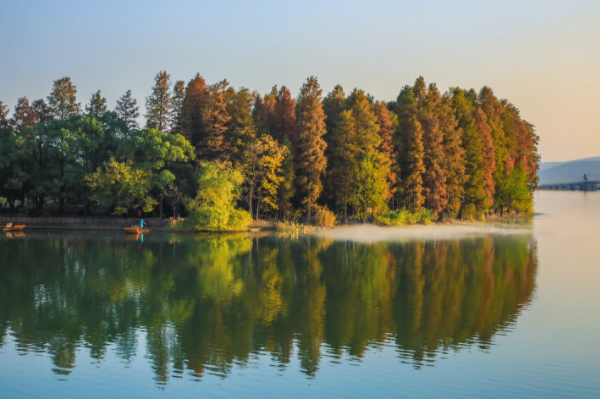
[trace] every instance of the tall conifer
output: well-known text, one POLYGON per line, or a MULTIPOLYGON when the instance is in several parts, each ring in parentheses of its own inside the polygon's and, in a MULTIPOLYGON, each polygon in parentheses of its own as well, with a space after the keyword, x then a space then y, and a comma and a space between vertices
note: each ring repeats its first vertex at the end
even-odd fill
POLYGON ((35 125, 36 121, 36 113, 34 107, 30 105, 28 100, 26 97, 18 98, 17 106, 16 104, 12 120, 12 123, 15 129, 21 133, 22 133, 27 126, 31 126, 35 125))
POLYGON ((322 190, 321 177, 325 169, 327 161, 324 155, 326 144, 322 137, 325 133, 325 117, 321 100, 322 91, 316 78, 311 76, 301 87, 297 102, 296 114, 297 126, 297 180, 300 190, 301 200, 306 209, 309 218, 319 196, 322 190))
POLYGON ((0 102, 0 129, 4 129, 10 125, 8 116, 10 111, 8 107, 1 101, 0 102))
POLYGON ((208 89, 205 81, 198 72, 195 77, 189 81, 186 87, 185 95, 182 104, 181 117, 179 123, 178 131, 197 149, 196 153, 198 153, 198 147, 204 135, 203 111, 208 100, 208 89))
POLYGON ((115 111, 118 117, 126 123, 129 130, 139 130, 139 125, 137 119, 139 116, 139 106, 137 106, 137 100, 132 97, 131 90, 127 90, 127 91, 121 98, 117 100, 117 104, 115 108, 115 111))
POLYGON ((425 171, 423 160, 424 156, 423 133, 421 126, 416 116, 412 116, 408 125, 406 145, 405 153, 407 160, 405 175, 403 182, 406 203, 412 212, 417 212, 422 209, 425 199, 423 195, 423 175, 425 171))
POLYGON ((198 147, 201 157, 208 159, 213 159, 228 158, 228 154, 227 150, 230 143, 226 139, 225 134, 227 130, 227 125, 231 117, 227 112, 227 103, 226 94, 229 84, 225 79, 208 87, 206 103, 202 113, 202 121, 203 133, 198 147))
POLYGON ((185 96, 185 82, 182 80, 177 80, 173 86, 173 92, 172 96, 173 100, 173 107, 171 119, 171 132, 177 132, 177 129, 180 123, 181 114, 182 110, 183 100, 185 96))
POLYGON ((293 143, 296 141, 295 132, 296 125, 295 102, 286 86, 282 86, 278 92, 269 118, 270 128, 270 133, 279 143, 283 143, 287 138, 293 143))
POLYGON ((101 91, 99 89, 97 92, 92 94, 90 101, 85 107, 86 112, 91 115, 98 121, 107 110, 106 99, 101 95, 101 91))
POLYGON ((171 86, 170 75, 165 72, 167 71, 160 71, 155 77, 155 84, 152 88, 152 93, 146 99, 146 128, 157 129, 166 133, 171 126, 172 121, 173 101, 171 93, 171 86))
POLYGON ((54 82, 52 91, 47 98, 50 109, 55 119, 66 119, 72 115, 77 115, 81 113, 81 104, 76 102, 77 89, 71 82, 70 77, 64 77, 55 81, 54 82))

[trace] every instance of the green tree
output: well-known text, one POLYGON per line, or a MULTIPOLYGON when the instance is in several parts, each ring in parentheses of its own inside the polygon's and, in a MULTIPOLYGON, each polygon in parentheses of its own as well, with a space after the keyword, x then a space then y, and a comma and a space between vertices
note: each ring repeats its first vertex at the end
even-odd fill
POLYGON ((10 125, 10 120, 8 117, 10 111, 8 107, 1 101, 0 102, 0 129, 4 129, 10 125))
POLYGON ((246 147, 253 142, 256 136, 256 128, 252 114, 252 99, 250 91, 245 88, 241 88, 237 91, 230 87, 227 92, 228 97, 227 104, 227 111, 230 117, 227 128, 227 137, 229 141, 230 156, 233 163, 238 163, 242 161, 243 154, 246 147))
POLYGON ((176 132, 179 125, 181 121, 183 101, 185 96, 185 82, 181 80, 177 80, 173 86, 173 92, 172 96, 173 106, 171 121, 171 131, 176 132))
POLYGON ((297 134, 297 180, 300 191, 301 201, 307 212, 307 217, 310 218, 311 213, 322 190, 321 177, 326 167, 327 161, 324 155, 326 144, 322 137, 326 133, 325 126, 325 116, 321 101, 322 91, 315 77, 310 77, 301 87, 296 106, 297 134))
POLYGON ((386 204, 389 194, 389 188, 387 180, 387 170, 378 166, 371 160, 371 156, 366 156, 359 164, 355 166, 355 172, 353 175, 356 181, 356 187, 353 191, 351 197, 351 202, 356 208, 356 213, 359 220, 366 221, 373 215, 386 211, 386 204))
POLYGON ((43 99, 37 99, 39 100, 33 101, 32 105, 35 111, 36 115, 36 123, 40 123, 44 125, 48 124, 53 120, 53 116, 50 108, 43 99))
POLYGON ((277 211, 279 206, 277 198, 279 186, 284 179, 282 175, 282 165, 289 150, 285 145, 280 144, 269 135, 264 135, 259 138, 254 140, 245 148, 241 165, 242 165, 245 178, 245 193, 244 198, 248 204, 248 208, 251 214, 254 212, 254 197, 258 199, 256 206, 256 217, 258 220, 261 202, 265 204, 269 210, 277 211))
POLYGON ((160 71, 155 77, 155 84, 152 88, 152 92, 150 96, 146 97, 146 128, 155 129, 165 132, 171 127, 172 122, 173 100, 171 93, 171 86, 170 75, 165 72, 167 71, 160 71))
POLYGON ((187 206, 191 211, 185 222, 184 227, 191 227, 200 231, 243 231, 251 220, 251 214, 244 210, 236 209, 235 205, 241 194, 241 186, 244 179, 240 170, 236 169, 229 163, 218 161, 211 162, 201 162, 197 176, 199 189, 196 198, 188 202, 187 206))
POLYGON ((139 125, 136 119, 140 116, 139 112, 139 108, 137 105, 137 100, 132 97, 131 90, 127 90, 127 91, 122 97, 117 100, 117 104, 115 108, 115 111, 118 117, 125 122, 127 126, 130 131, 139 130, 139 125))
POLYGON ((99 89, 97 92, 92 94, 89 104, 85 105, 86 112, 92 116, 96 119, 100 119, 104 114, 107 110, 106 99, 101 95, 101 91, 99 89))
POLYGON ((145 212, 150 212, 157 203, 149 194, 152 185, 150 174, 141 169, 137 169, 130 165, 124 162, 118 162, 112 159, 94 173, 85 177, 86 182, 93 194, 91 199, 100 207, 112 210, 112 215, 123 215, 133 208, 143 208, 145 212))
POLYGON ((70 77, 64 77, 55 81, 54 80, 53 88, 50 94, 47 98, 51 112, 54 118, 59 119, 66 119, 72 115, 77 115, 81 113, 81 104, 76 102, 77 89, 71 82, 70 77))

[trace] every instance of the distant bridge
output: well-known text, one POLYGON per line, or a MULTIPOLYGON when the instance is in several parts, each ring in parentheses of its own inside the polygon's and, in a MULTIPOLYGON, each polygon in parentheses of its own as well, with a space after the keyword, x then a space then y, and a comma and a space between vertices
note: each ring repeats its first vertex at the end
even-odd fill
POLYGON ((567 183, 549 184, 539 185, 539 189, 556 190, 568 190, 591 191, 595 191, 600 190, 600 180, 583 180, 583 181, 572 183, 567 183))

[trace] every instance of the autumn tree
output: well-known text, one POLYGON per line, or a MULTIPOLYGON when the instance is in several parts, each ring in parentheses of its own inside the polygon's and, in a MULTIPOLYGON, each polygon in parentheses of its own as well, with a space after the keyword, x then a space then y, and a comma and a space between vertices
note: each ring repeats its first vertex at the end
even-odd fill
POLYGON ((229 143, 226 139, 225 134, 227 130, 227 124, 231 118, 227 112, 227 97, 226 95, 229 84, 226 79, 208 87, 205 105, 202 111, 202 135, 198 147, 200 157, 207 159, 227 159, 229 156, 228 151, 229 143))
POLYGON ((196 76, 189 81, 186 87, 185 94, 182 104, 182 110, 178 130, 194 147, 198 147, 204 134, 203 113, 208 97, 208 92, 205 80, 197 72, 196 76))
POLYGON ((234 164, 241 162, 245 148, 249 144, 256 138, 256 128, 252 114, 252 95, 247 88, 241 88, 237 91, 231 87, 227 90, 227 112, 230 118, 227 125, 227 138, 231 159, 234 164))
POLYGON ((76 102, 77 89, 71 82, 70 77, 64 77, 55 81, 54 80, 53 88, 50 95, 47 98, 52 114, 56 119, 66 119, 72 115, 77 115, 81 113, 81 104, 76 102))
POLYGON ((378 101, 373 104, 373 110, 377 119, 377 123, 379 127, 379 135, 381 139, 381 143, 378 149, 384 158, 385 165, 388 170, 387 176, 388 184, 390 188, 390 197, 395 192, 396 188, 397 175, 398 171, 396 167, 396 161, 394 143, 393 145, 394 136, 398 122, 396 114, 390 112, 387 106, 384 102, 378 101))
POLYGON ((358 154, 360 149, 357 146, 355 122, 351 111, 347 110, 341 113, 333 130, 331 139, 328 174, 328 181, 331 183, 330 190, 336 201, 337 208, 341 207, 344 211, 344 219, 347 224, 348 212, 348 205, 351 200, 351 196, 354 182, 353 170, 354 164, 359 158, 358 154))
POLYGON ((119 118, 125 122, 129 130, 139 130, 139 125, 137 119, 139 116, 139 106, 137 106, 137 100, 131 96, 131 90, 127 90, 127 91, 121 98, 117 100, 117 104, 115 108, 115 111, 119 118))
POLYGON ((421 210, 424 204, 423 187, 423 175, 425 171, 424 160, 424 156, 423 133, 421 125, 416 116, 412 116, 408 126, 405 154, 407 160, 405 172, 405 177, 403 180, 404 191, 408 207, 413 212, 417 212, 421 210))
POLYGON ((36 112, 33 106, 30 105, 28 100, 26 97, 18 98, 17 106, 16 104, 12 120, 12 124, 16 130, 22 133, 27 126, 31 126, 35 125, 36 121, 36 112))
POLYGON ((146 128, 156 129, 165 132, 171 127, 173 106, 173 99, 171 93, 171 86, 170 75, 165 72, 167 71, 160 71, 155 77, 155 84, 152 88, 152 93, 146 99, 146 128))
POLYGON ((281 167, 288 152, 288 148, 280 144, 269 135, 264 135, 254 140, 245 147, 243 155, 242 165, 246 181, 245 194, 244 198, 248 204, 249 211, 254 215, 254 199, 258 198, 256 206, 256 217, 258 220, 261 203, 262 201, 270 210, 277 211, 279 205, 277 199, 278 189, 280 184, 284 178, 281 173, 281 167))
POLYGON ((92 116, 96 119, 100 119, 100 118, 107 110, 106 99, 101 95, 101 91, 99 89, 97 92, 92 94, 89 104, 85 105, 86 112, 92 116))
POLYGON ((296 118, 295 111, 295 102, 286 86, 282 86, 276 95, 274 104, 269 116, 270 133, 279 143, 283 143, 288 138, 293 144, 295 141, 296 118))
POLYGON ((310 218, 311 213, 322 190, 321 178, 327 163, 324 152, 327 145, 322 138, 325 133, 325 116, 321 101, 322 91, 316 78, 311 76, 302 86, 298 97, 296 110, 297 130, 297 182, 300 189, 301 201, 307 211, 307 217, 310 218))

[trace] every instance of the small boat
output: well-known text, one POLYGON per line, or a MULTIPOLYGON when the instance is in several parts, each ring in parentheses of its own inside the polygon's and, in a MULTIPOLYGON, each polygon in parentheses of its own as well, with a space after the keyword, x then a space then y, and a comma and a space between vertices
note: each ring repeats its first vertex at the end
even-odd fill
POLYGON ((25 227, 25 225, 15 225, 14 227, 12 223, 7 223, 6 227, 2 228, 3 231, 20 231, 24 229, 25 227))
POLYGON ((133 226, 129 228, 125 228, 126 235, 127 234, 137 234, 135 235, 144 234, 150 232, 150 229, 145 229, 138 226, 133 226))
POLYGON ((251 228, 250 227, 249 232, 259 232, 260 230, 260 228, 251 228))

